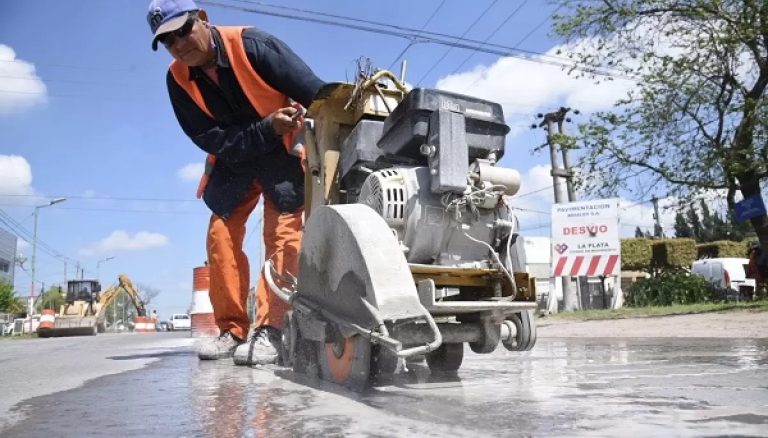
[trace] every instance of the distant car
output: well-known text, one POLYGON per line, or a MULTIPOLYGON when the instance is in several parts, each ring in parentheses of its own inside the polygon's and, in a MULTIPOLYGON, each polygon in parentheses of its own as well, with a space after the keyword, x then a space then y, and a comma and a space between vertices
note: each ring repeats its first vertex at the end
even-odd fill
POLYGON ((747 278, 747 267, 750 260, 746 258, 714 258, 710 259, 703 259, 694 261, 692 266, 691 273, 700 275, 706 279, 720 291, 725 293, 724 299, 729 299, 734 298, 739 300, 743 296, 751 295, 755 288, 755 280, 751 278, 747 278))
POLYGON ((191 320, 189 314, 173 314, 169 322, 169 331, 186 330, 191 330, 191 320))
POLYGON ((167 321, 158 321, 156 324, 156 330, 159 331, 169 331, 169 322, 167 321))

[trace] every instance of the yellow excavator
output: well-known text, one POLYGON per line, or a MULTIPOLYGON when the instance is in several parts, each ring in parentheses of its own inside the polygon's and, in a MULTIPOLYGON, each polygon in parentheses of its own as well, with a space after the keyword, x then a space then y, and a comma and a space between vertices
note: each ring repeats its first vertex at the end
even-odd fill
POLYGON ((121 292, 125 292, 130 298, 137 311, 137 316, 146 316, 146 308, 131 280, 124 274, 120 274, 117 283, 102 292, 100 283, 96 280, 68 280, 66 302, 61 307, 59 312, 56 316, 53 328, 40 329, 39 336, 45 337, 95 335, 104 332, 106 327, 105 314, 107 309, 114 301, 121 292))

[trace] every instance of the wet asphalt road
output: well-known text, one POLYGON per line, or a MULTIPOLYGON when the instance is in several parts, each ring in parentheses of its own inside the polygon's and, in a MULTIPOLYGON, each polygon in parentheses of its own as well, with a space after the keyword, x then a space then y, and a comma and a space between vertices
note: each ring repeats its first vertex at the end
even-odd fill
MULTIPOLYGON (((235 437, 356 436, 475 436, 768 436, 768 339, 540 339, 534 351, 514 354, 502 349, 484 357, 468 352, 457 378, 431 378, 426 368, 415 364, 392 384, 379 387, 361 395, 278 368, 254 369, 235 367, 230 361, 200 362, 192 352, 191 343, 180 334, 159 333, 150 335, 123 335, 104 341, 103 337, 80 338, 81 353, 116 343, 139 340, 143 343, 104 354, 104 359, 122 363, 156 360, 145 367, 96 378, 76 388, 22 401, 8 411, 0 411, 0 420, 12 418, 14 422, 0 431, 1 437, 106 436, 235 437)), ((20 377, 2 373, 1 381, 20 377)), ((79 367, 70 367, 65 373, 79 373, 79 367)), ((9 344, 0 343, 0 358, 9 344)), ((61 346, 39 343, 49 349, 61 346)))

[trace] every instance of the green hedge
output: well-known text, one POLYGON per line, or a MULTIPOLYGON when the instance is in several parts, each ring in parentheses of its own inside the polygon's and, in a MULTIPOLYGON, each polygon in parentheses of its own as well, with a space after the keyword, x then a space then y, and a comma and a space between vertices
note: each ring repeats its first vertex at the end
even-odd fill
POLYGON ((621 240, 621 264, 622 270, 636 270, 647 271, 650 267, 652 252, 651 240, 643 238, 631 238, 621 240))
POLYGON ((697 257, 697 252, 695 240, 684 238, 682 239, 674 239, 656 240, 652 241, 652 266, 659 268, 690 268, 693 262, 697 257))
POLYGON ((691 275, 682 271, 673 271, 671 272, 663 272, 655 277, 640 280, 629 287, 626 305, 631 307, 664 306, 680 304, 690 304, 711 302, 715 296, 715 287, 700 275, 691 275))
POLYGON ((697 258, 716 258, 731 257, 746 258, 750 242, 748 241, 734 242, 736 241, 718 241, 705 243, 697 245, 697 258))

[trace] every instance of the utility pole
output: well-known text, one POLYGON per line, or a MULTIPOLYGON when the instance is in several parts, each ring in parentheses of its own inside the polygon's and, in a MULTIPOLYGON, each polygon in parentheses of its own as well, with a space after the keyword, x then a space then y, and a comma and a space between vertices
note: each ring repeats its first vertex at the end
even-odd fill
POLYGON ((659 213, 658 202, 658 198, 654 195, 651 200, 653 204, 654 210, 654 217, 655 221, 654 232, 654 238, 664 238, 663 230, 659 213))
POLYGON ((36 270, 36 251, 37 245, 38 223, 39 209, 51 206, 66 200, 66 198, 56 198, 43 205, 35 206, 33 216, 34 214, 34 221, 31 266, 31 276, 30 299, 28 312, 30 333, 33 333, 33 321, 35 294, 36 270))
MULTIPOLYGON (((568 202, 574 202, 576 199, 572 181, 573 175, 569 165, 568 152, 567 148, 561 146, 564 168, 560 168, 557 155, 557 149, 558 145, 556 138, 555 126, 557 126, 557 131, 561 136, 565 134, 563 126, 564 122, 571 120, 565 116, 571 109, 562 106, 559 110, 545 114, 538 114, 539 118, 544 118, 538 127, 546 127, 547 131, 547 142, 550 148, 551 168, 551 173, 553 180, 554 195, 556 204, 563 203, 560 187, 560 178, 565 178, 566 182, 568 197, 568 202)), ((571 277, 561 276, 564 305, 564 310, 569 311, 578 310, 580 306, 577 297, 576 291, 573 287, 571 277)), ((551 296, 555 291, 550 291, 551 296)), ((573 112, 578 114, 578 110, 573 112)), ((576 284, 578 286, 578 280, 576 284)))

